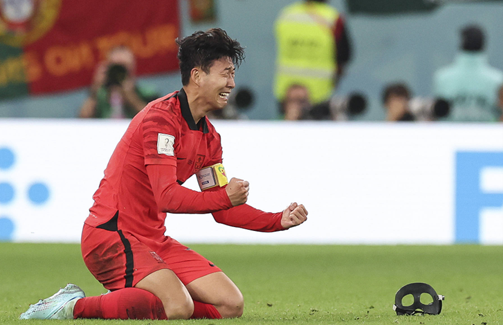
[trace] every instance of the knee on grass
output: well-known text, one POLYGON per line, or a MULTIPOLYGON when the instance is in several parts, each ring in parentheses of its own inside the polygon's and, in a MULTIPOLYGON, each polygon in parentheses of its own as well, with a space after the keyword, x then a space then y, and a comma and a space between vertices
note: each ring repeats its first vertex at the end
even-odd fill
POLYGON ((171 302, 164 304, 164 308, 167 318, 172 320, 177 319, 189 319, 192 315, 194 311, 194 305, 192 301, 177 302, 171 301, 171 302))
POLYGON ((242 295, 235 295, 233 296, 229 296, 216 307, 223 318, 234 318, 241 317, 243 313, 244 307, 244 300, 242 295))

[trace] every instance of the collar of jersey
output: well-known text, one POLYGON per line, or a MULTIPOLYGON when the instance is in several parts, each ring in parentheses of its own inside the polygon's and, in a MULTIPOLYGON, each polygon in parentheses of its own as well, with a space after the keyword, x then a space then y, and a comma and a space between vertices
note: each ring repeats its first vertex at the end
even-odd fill
POLYGON ((203 133, 207 133, 209 132, 208 127, 206 121, 206 117, 201 118, 201 119, 198 124, 196 124, 190 110, 187 98, 187 96, 183 88, 175 95, 179 98, 181 111, 183 117, 186 121, 188 125, 190 130, 201 130, 201 125, 203 133))

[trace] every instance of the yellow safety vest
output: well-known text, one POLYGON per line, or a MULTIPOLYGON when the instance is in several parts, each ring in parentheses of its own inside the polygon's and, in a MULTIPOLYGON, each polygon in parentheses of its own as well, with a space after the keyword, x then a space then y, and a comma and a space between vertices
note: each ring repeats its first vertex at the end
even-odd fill
POLYGON ((274 92, 278 101, 282 101, 288 88, 294 84, 304 85, 308 88, 312 103, 317 103, 329 99, 333 89, 335 72, 337 68, 336 61, 336 47, 333 33, 334 25, 339 15, 337 11, 328 5, 320 3, 302 3, 293 4, 283 9, 275 23, 275 27, 277 47, 276 76, 274 92))

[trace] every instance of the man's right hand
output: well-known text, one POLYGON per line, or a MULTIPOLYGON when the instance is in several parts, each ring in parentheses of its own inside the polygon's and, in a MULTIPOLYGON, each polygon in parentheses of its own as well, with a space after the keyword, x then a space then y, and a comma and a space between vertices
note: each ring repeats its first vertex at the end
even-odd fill
POLYGON ((229 183, 226 187, 226 191, 229 198, 233 206, 241 205, 247 202, 247 198, 249 193, 249 183, 250 182, 235 178, 232 178, 229 183))

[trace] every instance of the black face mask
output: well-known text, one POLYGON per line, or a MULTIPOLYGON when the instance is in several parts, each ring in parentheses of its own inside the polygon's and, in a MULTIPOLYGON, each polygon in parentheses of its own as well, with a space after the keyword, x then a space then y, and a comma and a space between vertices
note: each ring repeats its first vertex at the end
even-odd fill
POLYGON ((437 294, 433 288, 429 285, 425 283, 412 283, 402 287, 396 294, 395 299, 395 303, 393 307, 397 314, 398 315, 413 315, 417 313, 425 314, 436 315, 440 314, 442 307, 442 300, 444 300, 444 296, 437 294), (414 297, 414 301, 412 305, 408 306, 403 306, 401 299, 410 294, 414 297), (421 294, 428 294, 432 297, 433 301, 429 304, 423 304, 420 300, 421 294))

